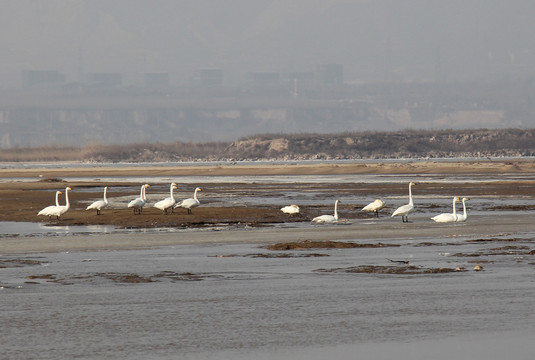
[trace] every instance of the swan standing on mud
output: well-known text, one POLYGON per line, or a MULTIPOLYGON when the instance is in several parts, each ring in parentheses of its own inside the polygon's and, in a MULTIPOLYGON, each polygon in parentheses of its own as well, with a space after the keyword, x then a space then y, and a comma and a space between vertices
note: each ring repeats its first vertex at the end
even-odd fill
POLYGON ((456 213, 456 202, 460 202, 461 201, 459 197, 454 197, 453 200, 452 211, 454 212, 450 213, 443 213, 430 218, 434 221, 439 223, 443 223, 456 222, 458 217, 456 213))
POLYGON ((397 216, 401 216, 402 218, 402 222, 408 222, 408 215, 412 212, 414 208, 412 196, 412 192, 411 187, 416 184, 414 182, 410 182, 409 185, 409 203, 400 207, 393 212, 392 217, 397 216))
POLYGON ((337 200, 335 201, 334 214, 335 215, 324 215, 318 216, 312 219, 312 222, 315 223, 321 224, 328 223, 334 223, 338 221, 338 214, 337 210, 338 204, 341 201, 337 200))
POLYGON ((462 198, 463 210, 463 214, 461 215, 457 215, 457 217, 456 221, 458 222, 462 222, 466 221, 467 217, 465 201, 470 200, 468 197, 464 197, 462 198))
POLYGON ((39 216, 40 215, 49 216, 49 218, 57 212, 57 208, 59 208, 60 207, 59 202, 59 195, 63 193, 62 191, 56 191, 55 204, 56 205, 51 205, 46 207, 40 211, 39 211, 37 215, 39 216))
POLYGON ((60 206, 58 200, 58 206, 54 206, 50 208, 47 215, 50 217, 51 216, 56 216, 58 220, 60 220, 60 216, 67 212, 70 208, 70 204, 68 195, 68 191, 73 189, 69 188, 71 187, 66 187, 65 192, 65 197, 66 205, 60 206))
POLYGON ((141 214, 143 206, 146 204, 146 194, 145 189, 151 186, 149 184, 145 184, 141 186, 140 195, 140 197, 133 200, 128 204, 128 208, 133 208, 134 214, 139 213, 137 214, 141 214))
POLYGON ((199 206, 200 202, 197 197, 197 192, 202 190, 201 188, 197 187, 194 192, 194 194, 193 198, 189 198, 184 200, 180 202, 175 205, 175 208, 180 207, 186 208, 188 214, 192 214, 192 210, 191 209, 199 206))
POLYGON ((283 213, 292 215, 294 214, 298 214, 300 211, 300 209, 298 205, 290 205, 283 207, 280 209, 283 213))
POLYGON ((154 206, 154 207, 159 209, 163 211, 163 213, 167 215, 168 213, 167 211, 170 207, 172 212, 173 210, 173 206, 175 205, 176 201, 175 202, 173 191, 177 188, 177 184, 173 182, 170 186, 170 197, 169 197, 157 202, 154 206))
POLYGON ((362 208, 361 211, 363 211, 374 212, 376 217, 379 217, 379 210, 383 209, 385 206, 387 204, 380 199, 376 199, 371 203, 362 208))
POLYGON ((98 200, 89 205, 86 209, 87 210, 89 210, 96 209, 97 213, 97 215, 100 215, 102 209, 108 206, 107 193, 108 187, 105 187, 104 190, 103 200, 98 200))

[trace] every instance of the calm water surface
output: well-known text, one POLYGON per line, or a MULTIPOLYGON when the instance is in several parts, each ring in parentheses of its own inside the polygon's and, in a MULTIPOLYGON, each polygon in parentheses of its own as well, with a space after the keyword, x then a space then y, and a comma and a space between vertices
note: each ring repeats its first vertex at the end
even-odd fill
MULTIPOLYGON (((477 335, 480 342, 492 345, 496 341, 521 341, 523 334, 533 334, 535 295, 534 261, 528 256, 502 255, 485 258, 495 263, 479 272, 473 271, 473 258, 447 256, 452 252, 471 253, 501 246, 469 243, 464 239, 448 239, 447 243, 434 246, 417 246, 421 243, 438 239, 423 239, 417 241, 391 240, 403 246, 373 249, 294 251, 292 258, 266 258, 253 255, 275 253, 255 245, 186 245, 144 250, 43 254, 22 256, 28 260, 37 260, 41 264, 0 269, 2 313, 2 354, 5 358, 82 359, 114 358, 118 359, 227 358, 298 358, 305 355, 318 360, 328 353, 349 359, 359 347, 377 356, 390 347, 389 355, 408 360, 397 350, 414 348, 407 355, 419 354, 417 344, 438 344, 458 355, 459 345, 467 337, 477 335), (410 260, 412 265, 427 267, 466 267, 466 272, 430 275, 389 275, 322 272, 316 270, 347 268, 359 265, 391 265, 387 259, 410 260), (129 274, 154 281, 138 283, 117 281, 117 277, 129 274), (302 257, 313 252, 328 255, 321 257, 302 257)), ((511 349, 507 358, 519 360, 526 347, 535 351, 532 341, 525 341, 518 351, 511 349)), ((464 342, 467 351, 476 351, 464 342)), ((531 240, 527 239, 522 245, 530 246, 531 240)))

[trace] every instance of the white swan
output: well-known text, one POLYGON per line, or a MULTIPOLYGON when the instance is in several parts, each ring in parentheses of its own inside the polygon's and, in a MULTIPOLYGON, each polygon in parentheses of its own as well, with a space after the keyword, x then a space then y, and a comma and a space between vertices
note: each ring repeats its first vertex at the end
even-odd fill
POLYGON ((108 206, 107 193, 108 187, 105 187, 104 190, 103 200, 98 200, 89 205, 86 209, 87 210, 89 210, 96 209, 97 213, 97 215, 100 215, 102 209, 108 206))
POLYGON ((460 202, 461 201, 459 197, 453 197, 452 213, 443 213, 435 216, 431 218, 433 221, 441 223, 446 223, 453 222, 457 221, 456 206, 456 202, 460 202))
POLYGON ((409 203, 400 207, 393 212, 392 217, 397 216, 401 216, 402 218, 402 222, 408 222, 408 214, 412 212, 414 208, 414 206, 412 197, 412 193, 411 186, 416 185, 414 182, 410 182, 409 185, 409 203))
POLYGON ((188 213, 188 214, 192 214, 192 210, 191 209, 200 205, 200 202, 197 197, 197 192, 202 190, 201 188, 197 187, 194 192, 194 196, 195 197, 186 199, 176 204, 175 207, 182 207, 187 209, 188 213))
POLYGON ((318 216, 312 219, 312 222, 315 223, 321 224, 328 223, 334 223, 338 221, 338 214, 337 210, 338 204, 341 201, 337 200, 335 201, 334 214, 335 215, 324 215, 318 216))
POLYGON ((65 191, 65 195, 66 205, 60 206, 62 205, 54 206, 54 207, 50 209, 48 216, 56 216, 58 220, 60 220, 60 216, 67 212, 70 208, 70 204, 68 195, 68 191, 73 189, 69 188, 71 187, 66 187, 65 191))
POLYGON ((145 189, 151 186, 149 184, 145 184, 141 186, 140 195, 140 197, 133 200, 128 204, 128 208, 133 208, 134 214, 138 213, 139 215, 142 211, 142 207, 146 204, 146 194, 145 189))
POLYGON ((40 211, 39 211, 37 215, 39 216, 40 215, 49 216, 49 218, 53 215, 55 214, 56 208, 58 208, 60 207, 59 202, 59 195, 63 193, 62 191, 56 191, 55 204, 56 205, 51 205, 46 207, 40 211))
POLYGON ((469 200, 471 199, 467 197, 463 197, 462 199, 463 209, 463 214, 461 215, 457 215, 457 217, 456 221, 458 222, 462 222, 466 221, 467 217, 465 201, 469 200))
POLYGON ((362 208, 361 211, 363 211, 374 212, 376 217, 380 216, 379 215, 379 210, 381 210, 387 204, 380 199, 376 199, 371 203, 362 208))
POLYGON ((157 202, 157 203, 153 206, 163 211, 165 213, 163 214, 168 214, 167 211, 170 207, 172 211, 175 204, 177 202, 175 201, 173 191, 177 188, 177 184, 173 182, 170 186, 170 197, 169 197, 157 202))
POLYGON ((298 214, 300 211, 300 209, 298 205, 287 205, 289 206, 285 206, 280 209, 283 213, 292 215, 294 214, 298 214))

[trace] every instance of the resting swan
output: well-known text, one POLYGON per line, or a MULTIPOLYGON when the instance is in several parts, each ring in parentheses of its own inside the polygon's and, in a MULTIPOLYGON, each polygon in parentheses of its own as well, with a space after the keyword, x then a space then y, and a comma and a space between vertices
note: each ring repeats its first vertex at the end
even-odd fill
POLYGON ((462 198, 463 210, 463 214, 461 215, 457 215, 457 217, 456 221, 458 222, 462 222, 466 221, 467 217, 465 202, 465 201, 470 200, 468 197, 464 197, 462 198))
POLYGON ((362 208, 361 211, 363 211, 374 212, 376 217, 380 216, 379 215, 379 210, 380 210, 387 204, 378 198, 371 203, 362 208))
POLYGON ((280 209, 283 213, 292 215, 294 214, 298 214, 300 211, 300 209, 298 205, 290 205, 283 207, 280 209))
POLYGON ((149 184, 145 184, 141 186, 140 195, 140 197, 133 200, 128 204, 128 208, 133 208, 134 214, 138 213, 139 215, 142 211, 142 207, 146 204, 146 194, 145 189, 151 186, 149 184))
POLYGON ((155 207, 163 211, 165 215, 169 213, 167 211, 170 207, 172 212, 173 210, 173 206, 175 205, 176 201, 175 202, 173 191, 177 188, 177 184, 173 182, 170 186, 170 197, 169 197, 157 202, 154 206, 155 207))
POLYGON ((86 209, 87 210, 89 210, 96 209, 97 213, 97 215, 100 215, 102 209, 108 206, 107 193, 108 187, 105 187, 104 190, 103 200, 98 200, 89 205, 86 209))
POLYGON ((201 188, 197 187, 194 192, 194 196, 195 197, 186 199, 176 204, 175 207, 182 207, 187 209, 188 214, 192 214, 192 210, 191 209, 200 205, 200 202, 197 197, 197 192, 202 190, 201 188))
POLYGON ((37 215, 39 216, 40 215, 49 216, 49 218, 53 215, 55 214, 56 208, 58 208, 60 207, 59 202, 59 195, 63 193, 62 191, 56 191, 55 204, 56 205, 51 205, 46 207, 40 211, 39 211, 37 215))
POLYGON ((414 182, 410 182, 409 185, 409 203, 400 207, 396 209, 392 215, 392 217, 397 216, 401 216, 402 218, 402 222, 408 222, 408 214, 412 212, 414 208, 412 196, 412 192, 411 187, 416 184, 414 182))
POLYGON ((459 197, 453 197, 453 204, 452 208, 453 212, 451 213, 443 213, 433 217, 431 219, 436 222, 442 223, 446 223, 453 222, 457 221, 456 206, 456 202, 460 202, 461 201, 459 197))
POLYGON ((337 200, 335 201, 334 214, 335 215, 323 215, 313 218, 311 222, 321 224, 328 223, 334 223, 338 221, 338 214, 337 210, 338 204, 341 201, 337 200))

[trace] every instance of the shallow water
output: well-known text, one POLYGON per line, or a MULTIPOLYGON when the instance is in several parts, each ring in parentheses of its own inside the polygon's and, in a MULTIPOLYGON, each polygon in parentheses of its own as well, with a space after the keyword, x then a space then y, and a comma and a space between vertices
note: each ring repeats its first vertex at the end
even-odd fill
MULTIPOLYGON (((330 357, 341 359, 368 358, 375 359, 531 359, 535 346, 531 339, 535 328, 535 256, 526 254, 535 249, 535 230, 495 234, 493 242, 469 242, 477 237, 455 236, 455 228, 473 227, 481 218, 509 213, 494 207, 504 205, 533 206, 534 198, 497 198, 490 195, 470 199, 468 222, 445 227, 444 235, 430 238, 411 238, 404 236, 402 230, 394 238, 364 239, 356 235, 345 240, 366 243, 382 242, 401 246, 363 249, 289 251, 293 257, 277 258, 255 256, 279 254, 253 244, 224 244, 219 231, 206 230, 214 239, 213 244, 168 246, 148 249, 46 253, 19 255, 0 254, 0 261, 12 265, 0 270, 0 318, 1 358, 79 359, 251 359, 323 359, 330 357), (349 273, 342 270, 362 265, 393 266, 391 261, 408 261, 412 265, 425 268, 463 268, 467 271, 439 274, 398 275, 349 273), (483 264, 484 271, 472 271, 476 263, 483 264), (473 256, 456 256, 459 252, 473 256), (304 257, 313 254, 329 255, 304 257)), ((319 186, 304 193, 291 190, 275 192, 268 186, 253 194, 232 188, 228 183, 293 183, 292 177, 226 177, 212 179, 201 199, 204 203, 278 206, 298 200, 303 206, 335 203, 328 186, 319 186), (210 194, 210 187, 218 190, 219 195, 210 194)), ((159 229, 128 231, 107 226, 55 227, 34 223, 0 223, 0 237, 60 237, 68 239, 87 234, 109 240, 112 233, 123 232, 128 236, 143 237, 149 242, 163 232, 185 238, 191 230, 159 229)), ((451 210, 451 197, 422 196, 415 191, 416 212, 411 218, 411 228, 431 224, 430 216, 451 210)), ((406 182, 410 177, 402 176, 299 177, 303 182, 321 184, 361 181, 375 186, 385 182, 406 182)), ((359 199, 347 194, 342 197, 341 217, 352 217, 360 205, 371 199, 359 199)), ((352 220, 372 227, 401 220, 390 218, 389 211, 379 219, 356 219, 352 220)), ((406 202, 407 196, 386 196, 390 209, 406 202)), ((164 192, 170 179, 161 178, 150 197, 164 192)), ((466 177, 451 179, 425 176, 418 181, 468 181, 466 177)), ((307 222, 277 225, 282 232, 285 227, 309 228, 314 226, 307 222)), ((184 177, 184 183, 193 186, 201 179, 184 177)), ((125 200, 115 199, 113 206, 121 206, 125 200)), ((139 192, 138 186, 131 185, 134 196, 139 192)), ((470 178, 475 183, 489 178, 470 178)), ((128 178, 133 183, 142 179, 128 178)), ((517 211, 524 215, 533 211, 517 211)))
MULTIPOLYGON (((1 320, 2 354, 8 358, 70 359, 75 358, 157 359, 184 358, 294 358, 306 355, 313 359, 323 358, 319 354, 335 354, 349 359, 354 350, 365 346, 370 355, 384 353, 385 347, 372 344, 387 344, 391 350, 386 355, 402 359, 414 358, 409 351, 404 358, 398 351, 400 347, 409 348, 414 344, 416 353, 422 349, 415 344, 452 340, 455 349, 463 337, 477 335, 491 341, 515 333, 532 333, 534 328, 535 285, 533 279, 535 267, 532 256, 498 255, 478 259, 492 262, 480 272, 472 271, 474 258, 452 257, 453 252, 470 253, 492 249, 508 243, 495 242, 491 244, 467 242, 468 238, 447 238, 442 239, 386 240, 403 246, 369 249, 291 251, 295 258, 265 258, 252 255, 275 253, 257 245, 241 244, 181 245, 154 249, 89 252, 69 252, 23 256, 24 260, 37 260, 41 264, 0 269, 2 311, 1 320), (465 272, 429 275, 387 275, 316 271, 320 269, 337 269, 365 265, 393 265, 386 259, 409 260, 412 265, 426 267, 465 267, 465 272), (123 274, 136 274, 143 278, 151 278, 153 282, 133 283, 105 278, 123 274), (311 253, 330 255, 319 257, 302 257, 311 253), (435 246, 418 246, 433 241, 435 246)), ((520 359, 527 346, 534 353, 535 345, 524 340, 521 350, 509 349, 508 359, 520 359)), ((532 247, 532 237, 528 237, 520 245, 532 247)), ((463 345, 471 352, 477 352, 467 344, 463 345)))

